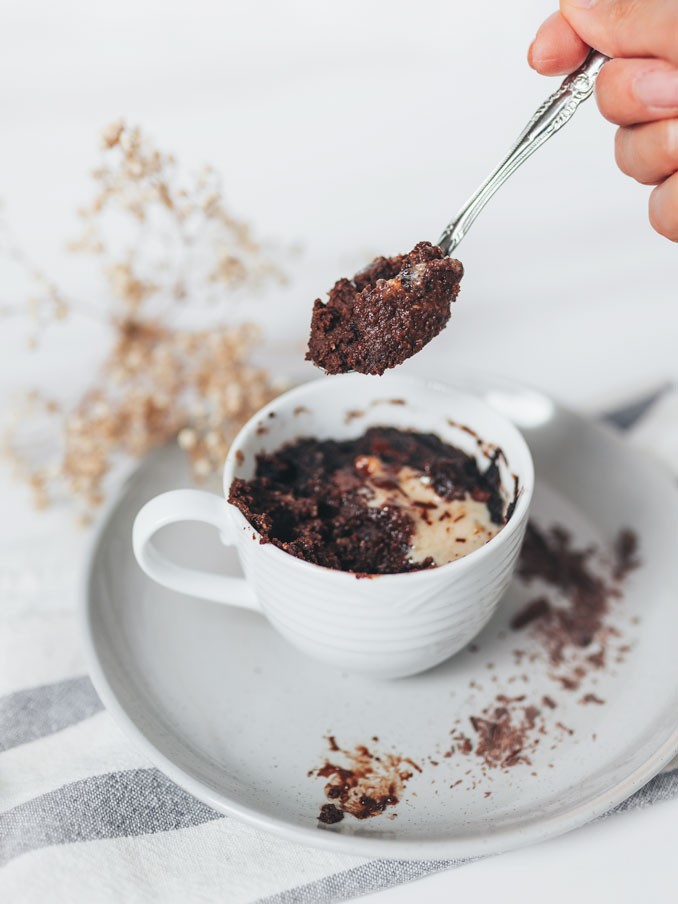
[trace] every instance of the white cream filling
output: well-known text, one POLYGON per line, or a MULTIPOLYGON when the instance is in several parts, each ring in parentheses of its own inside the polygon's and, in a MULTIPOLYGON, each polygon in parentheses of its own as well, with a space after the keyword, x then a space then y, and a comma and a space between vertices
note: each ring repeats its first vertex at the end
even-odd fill
POLYGON ((468 496, 460 500, 448 500, 439 496, 430 484, 430 478, 415 469, 405 466, 395 474, 385 469, 380 459, 374 456, 361 456, 359 469, 365 476, 365 485, 369 496, 368 505, 372 507, 396 506, 404 510, 411 518, 415 526, 411 540, 411 561, 420 563, 430 557, 439 566, 460 558, 487 543, 502 527, 491 521, 487 505, 468 496), (393 478, 398 482, 398 489, 378 485, 380 478, 393 478))

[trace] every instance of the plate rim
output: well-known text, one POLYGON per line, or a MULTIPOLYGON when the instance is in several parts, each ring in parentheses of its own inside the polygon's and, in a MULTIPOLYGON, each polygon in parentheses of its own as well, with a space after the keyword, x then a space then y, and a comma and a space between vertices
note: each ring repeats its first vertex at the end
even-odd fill
MULTIPOLYGON (((223 815, 233 817, 264 831, 303 845, 358 856, 389 859, 466 859, 505 852, 557 837, 597 819, 627 799, 660 772, 675 756, 678 749, 678 725, 648 760, 610 788, 560 813, 545 818, 537 811, 533 817, 519 825, 485 835, 474 834, 463 838, 410 840, 371 837, 291 824, 283 819, 263 814, 257 809, 230 800, 187 772, 159 750, 127 712, 109 681, 99 657, 92 619, 92 595, 89 591, 96 556, 105 532, 127 491, 128 484, 148 460, 147 456, 131 468, 119 489, 103 508, 88 541, 78 583, 78 619, 88 673, 97 693, 116 723, 135 746, 169 779, 189 794, 223 815)), ((576 412, 556 400, 546 392, 515 380, 485 375, 473 382, 467 376, 460 380, 461 388, 473 391, 471 387, 494 385, 518 391, 536 392, 548 399, 556 410, 576 418, 616 442, 624 443, 614 430, 576 412)), ((657 470, 667 476, 670 472, 657 462, 657 470)), ((448 384, 455 386, 453 375, 448 384)))

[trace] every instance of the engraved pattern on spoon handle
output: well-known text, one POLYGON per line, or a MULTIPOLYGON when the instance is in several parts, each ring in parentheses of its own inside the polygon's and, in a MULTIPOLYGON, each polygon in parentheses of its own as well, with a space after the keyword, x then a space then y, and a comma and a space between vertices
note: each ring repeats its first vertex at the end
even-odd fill
POLYGON ((509 153, 468 201, 455 218, 444 230, 438 243, 447 256, 453 252, 487 202, 502 184, 542 145, 570 120, 580 104, 592 94, 597 76, 608 57, 596 51, 591 51, 583 65, 566 77, 558 88, 537 110, 520 135, 509 153))

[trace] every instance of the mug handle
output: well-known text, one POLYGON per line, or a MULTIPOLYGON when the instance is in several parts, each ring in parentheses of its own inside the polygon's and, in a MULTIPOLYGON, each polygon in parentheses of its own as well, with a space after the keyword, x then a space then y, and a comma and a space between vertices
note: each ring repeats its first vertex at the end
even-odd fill
POLYGON ((227 576, 182 566, 170 560, 158 550, 153 541, 154 534, 163 527, 176 522, 195 521, 209 524, 219 530, 223 542, 227 545, 234 545, 233 528, 225 500, 216 494, 192 489, 181 489, 164 493, 147 502, 137 514, 133 527, 133 550, 138 563, 144 572, 156 582, 178 592, 229 605, 260 611, 254 593, 244 577, 227 576))

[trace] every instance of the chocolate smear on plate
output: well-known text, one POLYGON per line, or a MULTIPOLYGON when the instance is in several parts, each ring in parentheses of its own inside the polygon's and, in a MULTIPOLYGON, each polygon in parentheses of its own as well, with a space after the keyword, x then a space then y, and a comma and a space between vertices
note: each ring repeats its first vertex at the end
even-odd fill
POLYGON ((358 745, 351 749, 340 748, 333 736, 328 736, 330 753, 341 753, 341 763, 326 760, 322 766, 312 771, 315 776, 328 779, 323 792, 330 802, 322 806, 318 818, 321 823, 333 824, 342 820, 346 814, 361 820, 376 816, 399 803, 407 783, 416 771, 421 772, 421 767, 411 759, 397 755, 376 753, 364 745, 358 745))
MULTIPOLYGON (((531 600, 511 620, 511 629, 528 633, 535 643, 533 650, 513 650, 517 666, 532 665, 541 672, 545 654, 549 677, 569 696, 593 670, 604 669, 608 661, 620 663, 631 648, 627 642, 620 643, 620 631, 608 622, 612 604, 619 598, 625 577, 641 564, 637 535, 627 527, 619 532, 612 546, 612 555, 593 546, 576 547, 569 532, 557 524, 545 530, 530 522, 519 564, 519 575, 528 583, 539 578, 550 591, 531 600)), ((552 721, 567 708, 559 692, 530 699, 528 673, 505 676, 506 685, 526 690, 509 696, 505 691, 488 696, 474 677, 468 685, 480 699, 467 717, 471 725, 468 734, 461 730, 461 714, 450 732, 451 743, 422 755, 421 763, 441 771, 454 770, 444 783, 456 795, 459 785, 488 797, 487 783, 499 772, 523 766, 532 778, 540 774, 532 760, 541 744, 551 751, 576 733, 565 721, 552 721)), ((400 801, 405 786, 420 767, 410 759, 393 755, 377 755, 362 744, 349 751, 340 747, 334 736, 327 737, 332 759, 308 774, 326 778, 325 793, 328 800, 318 815, 319 822, 331 826, 349 814, 361 820, 382 813, 400 801)), ((588 688, 576 700, 576 704, 589 707, 605 706, 605 700, 588 688)), ((494 663, 484 664, 495 681, 494 663)), ((478 644, 470 644, 468 650, 479 653, 478 644)), ((549 769, 556 768, 553 762, 546 763, 549 769)))

